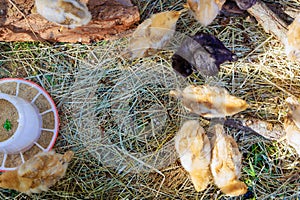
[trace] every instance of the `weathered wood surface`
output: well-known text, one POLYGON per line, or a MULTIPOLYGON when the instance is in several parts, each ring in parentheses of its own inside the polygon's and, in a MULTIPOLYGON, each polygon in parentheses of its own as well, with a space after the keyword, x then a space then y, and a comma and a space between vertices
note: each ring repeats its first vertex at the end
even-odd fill
POLYGON ((286 37, 287 29, 288 25, 271 10, 266 4, 261 1, 258 0, 257 3, 247 10, 254 17, 267 33, 271 33, 272 34, 279 40, 284 44, 285 39, 286 37))
POLYGON ((48 21, 38 14, 33 12, 34 0, 0 0, 0 41, 39 41, 62 42, 79 42, 86 43, 98 41, 103 39, 116 38, 123 36, 127 33, 140 18, 138 8, 132 5, 131 0, 84 0, 92 14, 92 20, 87 25, 73 29, 63 28, 56 24, 48 21))

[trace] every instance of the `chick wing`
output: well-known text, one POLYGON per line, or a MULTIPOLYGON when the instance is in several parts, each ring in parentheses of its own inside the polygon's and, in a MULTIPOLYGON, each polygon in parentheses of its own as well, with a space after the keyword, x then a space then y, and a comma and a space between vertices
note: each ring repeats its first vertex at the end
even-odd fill
POLYGON ((34 156, 34 157, 30 159, 21 165, 18 169, 18 175, 22 177, 33 178, 34 178, 38 175, 39 171, 39 170, 43 169, 43 168, 45 164, 45 159, 42 157, 38 156, 34 156))

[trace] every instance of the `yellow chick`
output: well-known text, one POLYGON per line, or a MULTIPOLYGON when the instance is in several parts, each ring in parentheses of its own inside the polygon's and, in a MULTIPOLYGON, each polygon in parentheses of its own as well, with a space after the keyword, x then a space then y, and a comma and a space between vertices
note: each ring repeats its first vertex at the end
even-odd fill
POLYGON ((222 125, 216 124, 213 128, 213 133, 215 134, 213 139, 213 143, 212 158, 210 168, 211 166, 211 172, 213 176, 214 183, 220 188, 223 193, 229 196, 236 196, 244 194, 247 192, 247 187, 245 183, 238 180, 241 174, 241 162, 242 157, 239 151, 238 146, 234 139, 230 136, 225 134, 224 130, 222 125))
POLYGON ((292 97, 288 97, 286 100, 287 103, 289 107, 290 111, 289 116, 290 114, 290 117, 299 129, 300 127, 300 104, 297 99, 296 99, 292 97))
POLYGON ((219 118, 233 115, 246 109, 249 105, 245 101, 229 94, 227 90, 223 88, 206 85, 199 86, 189 85, 182 91, 170 91, 170 95, 174 96, 180 99, 182 99, 182 103, 185 108, 189 111, 195 113, 204 117, 213 118, 219 118))
POLYGON ((35 0, 35 4, 36 12, 38 13, 46 19, 51 22, 53 22, 65 27, 72 28, 88 24, 92 17, 86 5, 77 0, 35 0))
POLYGON ((0 175, 0 187, 8 189, 13 189, 17 191, 29 194, 34 193, 39 193, 43 191, 47 191, 49 187, 53 185, 61 178, 65 175, 68 163, 72 158, 74 154, 72 151, 67 151, 64 155, 58 154, 53 151, 48 152, 43 152, 36 155, 32 158, 28 160, 24 163, 17 169, 12 171, 7 171, 0 175))
POLYGON ((285 42, 285 51, 289 59, 293 60, 297 60, 300 61, 300 13, 294 20, 292 24, 288 26, 287 38, 285 42))
POLYGON ((184 6, 187 8, 191 11, 192 14, 198 22, 205 26, 209 25, 215 19, 222 7, 226 0, 187 0, 187 4, 184 6))
POLYGON ((295 149, 299 156, 300 156, 300 106, 299 102, 295 99, 291 97, 290 97, 286 99, 286 101, 289 105, 290 109, 290 111, 285 119, 284 123, 284 127, 286 134, 287 143, 293 147, 295 149))
POLYGON ((284 123, 284 127, 286 134, 287 143, 293 147, 296 151, 299 156, 300 156, 300 131, 299 127, 295 125, 293 118, 291 115, 289 115, 285 118, 284 123))
POLYGON ((185 170, 189 172, 192 182, 197 192, 205 190, 211 179, 211 173, 209 168, 211 157, 211 149, 210 142, 204 130, 200 125, 198 121, 194 120, 189 120, 184 123, 181 128, 178 132, 175 137, 175 146, 176 150, 179 154, 181 163, 185 170))
POLYGON ((147 56, 152 54, 163 48, 168 42, 174 34, 176 26, 176 23, 179 18, 181 11, 167 11, 152 15, 149 19, 147 19, 141 24, 137 28, 134 32, 130 40, 128 49, 130 56, 133 60, 135 58, 147 56))

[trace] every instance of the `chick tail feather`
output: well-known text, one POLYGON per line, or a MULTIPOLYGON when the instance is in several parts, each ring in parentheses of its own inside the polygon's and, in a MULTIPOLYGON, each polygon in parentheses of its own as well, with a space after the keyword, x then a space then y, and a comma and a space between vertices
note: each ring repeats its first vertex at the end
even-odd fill
POLYGON ((236 180, 232 182, 231 183, 226 185, 226 186, 220 188, 223 193, 230 196, 237 196, 245 194, 247 191, 247 187, 245 183, 238 180, 236 180))
POLYGON ((206 189, 210 181, 210 177, 209 172, 210 174, 209 170, 207 173, 205 173, 202 171, 201 173, 197 172, 195 173, 191 172, 190 174, 192 182, 196 191, 199 192, 200 192, 206 189))

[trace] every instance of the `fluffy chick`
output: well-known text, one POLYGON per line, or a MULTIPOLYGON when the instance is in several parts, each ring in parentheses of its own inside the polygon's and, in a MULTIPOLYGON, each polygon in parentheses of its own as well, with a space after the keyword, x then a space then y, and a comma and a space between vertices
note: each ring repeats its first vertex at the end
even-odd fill
POLYGON ((238 180, 241 174, 241 161, 242 157, 239 151, 238 146, 234 139, 230 136, 225 134, 224 130, 222 125, 216 124, 213 128, 214 137, 213 139, 213 143, 212 158, 210 167, 214 182, 221 190, 225 194, 229 196, 236 196, 244 194, 247 192, 247 187, 245 183, 238 180))
POLYGON ((170 91, 170 95, 174 96, 180 99, 182 99, 182 103, 185 108, 189 111, 195 113, 204 117, 213 118, 219 118, 233 115, 246 109, 249 105, 245 101, 237 97, 230 95, 227 90, 223 88, 206 85, 199 86, 189 85, 182 91, 170 91))
POLYGON ((299 61, 300 59, 300 13, 294 20, 291 25, 289 25, 287 34, 287 38, 285 42, 285 51, 287 55, 288 58, 294 61, 297 60, 299 61))
POLYGON ((172 67, 178 72, 182 75, 186 77, 192 74, 193 70, 194 69, 199 72, 203 75, 211 76, 216 75, 219 71, 220 65, 226 61, 237 61, 237 56, 228 49, 225 46, 219 39, 212 35, 204 33, 199 32, 192 36, 185 39, 172 57, 172 67))
POLYGON ((300 130, 298 126, 297 127, 295 123, 294 122, 293 116, 288 114, 284 121, 284 128, 286 133, 286 137, 287 143, 293 147, 296 151, 299 156, 300 156, 300 130))
POLYGON ((49 21, 53 22, 65 27, 72 28, 88 24, 92 17, 86 5, 77 0, 35 0, 35 4, 36 12, 38 13, 49 21))
POLYGON ((175 137, 175 146, 176 150, 179 154, 181 163, 185 170, 189 172, 192 182, 197 192, 202 191, 207 188, 211 178, 211 174, 209 166, 211 158, 211 149, 210 142, 204 130, 200 125, 198 121, 194 120, 189 120, 184 123, 181 128, 178 132, 175 137))
POLYGON ((295 99, 291 97, 290 97, 286 99, 287 104, 288 103, 290 110, 290 111, 284 121, 284 127, 286 134, 287 143, 293 147, 294 147, 299 156, 300 156, 300 103, 295 99))
POLYGON ((210 24, 215 19, 222 7, 226 0, 187 0, 187 4, 184 6, 190 10, 195 19, 203 25, 206 26, 210 24))
POLYGON ((131 57, 131 59, 152 55, 160 49, 161 49, 166 45, 173 35, 176 27, 176 23, 180 16, 181 11, 167 11, 152 15, 149 19, 147 19, 141 24, 137 28, 134 32, 130 40, 128 50, 130 55, 125 55, 131 57))
POLYGON ((288 104, 290 110, 290 114, 289 112, 290 117, 299 129, 300 127, 300 104, 297 99, 296 99, 292 97, 288 97, 286 100, 287 105, 288 104))
POLYGON ((72 151, 69 151, 64 154, 58 154, 53 151, 48 152, 43 152, 36 155, 32 158, 23 163, 18 169, 11 171, 4 172, 0 177, 0 187, 9 189, 13 189, 17 191, 29 194, 34 193, 39 193, 43 191, 47 191, 49 187, 53 185, 61 178, 65 175, 68 163, 72 158, 74 154, 72 151))

